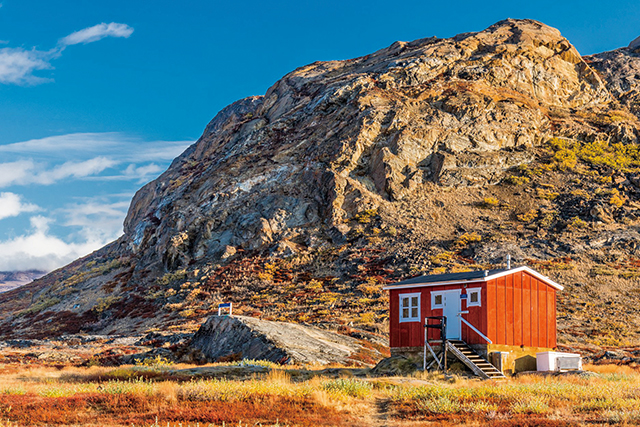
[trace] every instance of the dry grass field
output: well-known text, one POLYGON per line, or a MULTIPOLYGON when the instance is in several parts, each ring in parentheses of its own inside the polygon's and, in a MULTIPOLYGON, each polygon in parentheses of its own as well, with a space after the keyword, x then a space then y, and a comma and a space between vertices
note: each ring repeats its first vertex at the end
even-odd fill
POLYGON ((87 368, 5 365, 0 368, 0 426, 194 426, 394 426, 451 425, 533 426, 640 425, 640 372, 632 367, 608 365, 589 366, 590 375, 554 376, 523 376, 501 381, 483 381, 455 376, 447 379, 438 374, 420 374, 410 377, 373 378, 361 375, 362 371, 334 370, 335 375, 296 375, 298 370, 273 368, 266 374, 255 374, 247 379, 189 378, 174 373, 189 366, 129 366, 114 368, 92 367, 87 368))

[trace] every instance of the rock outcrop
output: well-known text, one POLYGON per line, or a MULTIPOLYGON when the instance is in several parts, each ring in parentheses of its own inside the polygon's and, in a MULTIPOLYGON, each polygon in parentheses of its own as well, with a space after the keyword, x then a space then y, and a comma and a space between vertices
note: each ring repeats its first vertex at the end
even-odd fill
MULTIPOLYGON (((585 59, 590 65, 602 75, 609 91, 623 106, 627 108, 636 115, 640 117, 640 43, 637 38, 627 47, 586 57, 585 59)), ((638 134, 634 134, 624 142, 631 142, 635 136, 636 139, 638 134)))
POLYGON ((329 364, 354 365, 364 365, 379 361, 384 355, 369 345, 364 346, 362 341, 333 332, 303 325, 262 320, 243 316, 214 316, 201 326, 191 340, 190 346, 203 354, 210 362, 240 360, 264 360, 282 364, 308 364, 325 365, 329 364))

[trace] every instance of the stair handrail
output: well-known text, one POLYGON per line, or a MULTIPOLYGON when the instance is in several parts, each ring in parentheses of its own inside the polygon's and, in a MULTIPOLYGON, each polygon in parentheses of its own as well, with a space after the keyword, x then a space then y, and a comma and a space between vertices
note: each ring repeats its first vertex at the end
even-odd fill
POLYGON ((439 330, 440 334, 440 338, 443 343, 446 339, 446 327, 447 321, 446 316, 426 316, 425 321, 424 328, 427 329, 432 328, 430 329, 435 329, 439 330), (433 319, 439 322, 436 324, 430 324, 429 321, 433 319))
POLYGON ((461 361, 474 372, 474 373, 482 378, 489 379, 489 375, 485 372, 456 347, 455 345, 448 341, 446 344, 447 348, 461 361))
POLYGON ((492 341, 485 335, 469 322, 464 318, 463 319, 462 314, 467 314, 468 312, 469 311, 465 312, 458 313, 458 317, 470 328, 475 332, 482 338, 490 344, 492 344, 492 341))
POLYGON ((434 358, 434 360, 442 370, 446 371, 446 316, 430 316, 426 317, 425 316, 424 331, 423 366, 423 370, 426 370, 433 365, 433 361, 427 368, 426 361, 426 353, 427 347, 434 358), (438 329, 440 332, 442 347, 443 361, 439 361, 428 340, 428 329, 438 329), (438 324, 430 324, 430 320, 438 320, 438 324))

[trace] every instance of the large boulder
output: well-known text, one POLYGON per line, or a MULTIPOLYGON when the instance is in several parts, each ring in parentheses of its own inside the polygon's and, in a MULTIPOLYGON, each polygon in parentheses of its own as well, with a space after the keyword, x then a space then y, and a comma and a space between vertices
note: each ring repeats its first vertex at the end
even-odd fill
POLYGON ((284 364, 296 363, 325 365, 332 363, 355 365, 367 365, 369 361, 376 361, 385 357, 370 345, 351 337, 313 327, 296 324, 263 320, 244 316, 212 316, 201 327, 192 338, 191 347, 201 351, 210 362, 247 359, 268 361, 284 364))

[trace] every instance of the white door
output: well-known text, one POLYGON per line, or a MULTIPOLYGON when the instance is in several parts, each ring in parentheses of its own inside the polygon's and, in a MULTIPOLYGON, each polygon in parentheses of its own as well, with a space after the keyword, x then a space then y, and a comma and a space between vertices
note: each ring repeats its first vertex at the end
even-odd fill
POLYGON ((461 289, 451 290, 443 292, 443 314, 446 318, 446 334, 448 339, 461 339, 461 321, 459 315, 461 308, 461 289))

